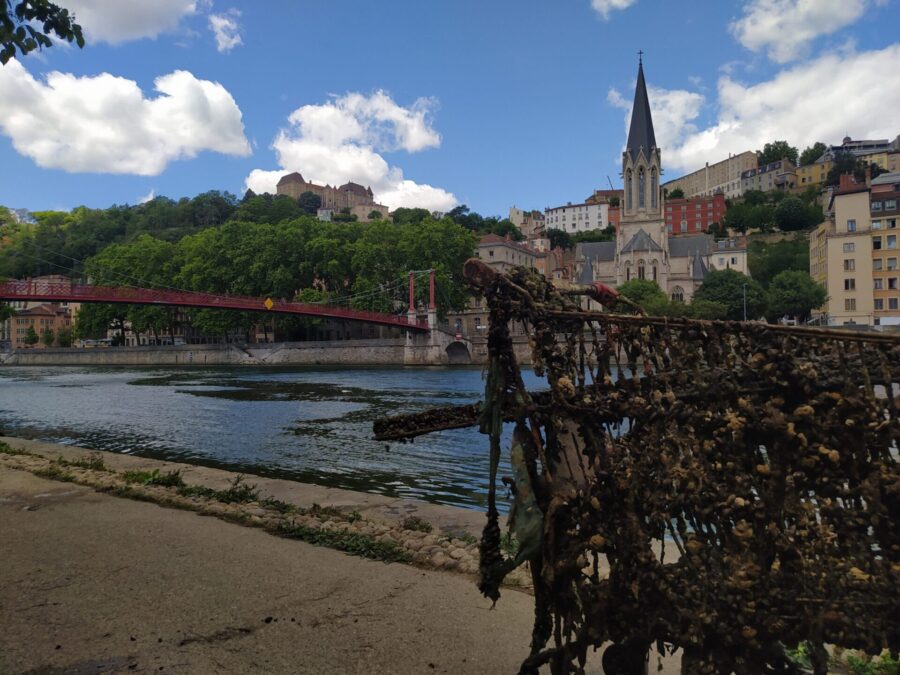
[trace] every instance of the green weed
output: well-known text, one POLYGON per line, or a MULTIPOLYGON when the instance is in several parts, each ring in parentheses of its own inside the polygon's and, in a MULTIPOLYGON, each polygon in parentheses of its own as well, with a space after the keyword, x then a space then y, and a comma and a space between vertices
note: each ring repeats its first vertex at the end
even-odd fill
POLYGON ((4 442, 0 442, 0 454, 11 455, 9 456, 22 455, 32 455, 32 453, 21 449, 17 449, 13 448, 4 442))
POLYGON ((852 675, 898 675, 900 672, 900 661, 892 657, 889 652, 884 652, 878 657, 872 657, 860 652, 847 652, 845 657, 847 665, 852 675))
POLYGON ((220 501, 227 503, 244 503, 259 500, 259 491, 255 484, 245 484, 243 475, 237 475, 232 481, 228 489, 221 491, 217 491, 216 498, 220 501))
POLYGON ((62 467, 57 464, 53 463, 46 467, 36 470, 32 473, 37 476, 59 481, 70 482, 74 481, 74 475, 67 471, 62 467))
POLYGON ((433 531, 433 527, 431 523, 418 516, 405 516, 400 522, 400 527, 407 530, 417 531, 426 533, 430 533, 433 531))
POLYGON ((298 539, 312 544, 336 549, 357 556, 387 562, 411 562, 411 555, 394 543, 382 542, 368 535, 334 530, 324 530, 293 523, 283 523, 277 527, 276 533, 287 538, 298 539))
POLYGON ((180 470, 170 471, 162 474, 157 468, 152 471, 141 470, 135 471, 125 471, 122 476, 126 483, 134 483, 144 485, 149 485, 167 487, 181 487, 185 485, 180 470))

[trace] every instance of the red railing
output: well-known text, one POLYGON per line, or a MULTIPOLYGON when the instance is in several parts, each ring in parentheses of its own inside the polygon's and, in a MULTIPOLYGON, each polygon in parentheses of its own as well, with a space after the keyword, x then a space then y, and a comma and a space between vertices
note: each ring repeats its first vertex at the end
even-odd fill
POLYGON ((357 321, 395 327, 413 331, 424 332, 428 330, 427 322, 411 323, 405 315, 394 315, 335 306, 295 302, 272 299, 271 309, 266 306, 266 299, 246 296, 219 295, 200 292, 161 290, 133 287, 115 287, 78 284, 70 281, 12 280, 0 283, 0 300, 16 300, 38 302, 118 303, 181 306, 188 307, 281 313, 357 321))

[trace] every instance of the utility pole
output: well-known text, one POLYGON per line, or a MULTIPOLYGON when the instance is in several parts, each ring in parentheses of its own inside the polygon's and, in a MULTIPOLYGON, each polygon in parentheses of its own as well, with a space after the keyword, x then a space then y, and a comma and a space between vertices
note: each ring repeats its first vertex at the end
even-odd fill
POLYGON ((747 297, 746 299, 747 284, 743 282, 743 319, 746 323, 747 319, 747 297))

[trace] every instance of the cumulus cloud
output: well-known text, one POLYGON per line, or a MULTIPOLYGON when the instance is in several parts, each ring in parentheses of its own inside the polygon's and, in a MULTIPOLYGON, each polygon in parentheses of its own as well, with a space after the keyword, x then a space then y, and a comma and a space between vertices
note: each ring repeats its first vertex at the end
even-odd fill
POLYGON ((611 12, 617 10, 624 10, 636 2, 636 0, 591 0, 592 8, 596 11, 607 21, 611 12))
POLYGON ((231 9, 222 14, 211 14, 208 19, 210 29, 214 34, 218 51, 223 53, 229 51, 235 47, 242 44, 238 19, 241 13, 236 9, 231 9))
POLYGON ((77 21, 83 28, 89 41, 102 41, 114 44, 145 38, 154 38, 161 33, 175 31, 183 17, 197 13, 197 0, 138 0, 137 2, 120 0, 67 0, 65 5, 75 16, 77 21))
POLYGON ((804 55, 812 41, 819 36, 830 34, 853 23, 861 17, 870 3, 865 0, 750 0, 745 4, 743 16, 729 25, 730 31, 744 46, 755 52, 766 50, 770 59, 780 63, 786 63, 804 55))
MULTIPOLYGON (((657 125, 657 137, 662 151, 663 165, 669 169, 688 171, 696 170, 706 162, 714 162, 743 151, 761 149, 765 143, 777 139, 785 139, 802 149, 818 141, 835 142, 846 135, 858 138, 894 138, 897 134, 896 117, 884 112, 900 109, 900 79, 885 77, 885 73, 900 72, 900 44, 881 50, 841 55, 833 54, 780 71, 770 80, 747 86, 726 75, 720 78, 718 84, 718 113, 715 122, 706 128, 697 128, 695 124, 701 106, 670 106, 677 118, 669 130, 657 125), (876 106, 866 92, 878 92, 876 106)), ((650 92, 654 125, 668 124, 664 119, 666 103, 650 92)))
POLYGON ((298 171, 308 180, 322 184, 338 185, 351 181, 371 186, 377 200, 393 209, 401 206, 427 208, 433 210, 448 210, 458 203, 454 194, 439 188, 405 179, 401 169, 390 165, 380 153, 399 150, 415 152, 439 146, 442 138, 433 127, 430 118, 436 102, 423 97, 408 107, 399 106, 386 92, 378 91, 368 96, 354 92, 333 98, 325 104, 301 106, 288 117, 289 127, 279 132, 272 145, 277 154, 280 170, 253 170, 246 180, 246 186, 257 193, 266 192, 274 193, 277 180, 288 172, 298 171))
MULTIPOLYGON (((670 90, 649 86, 648 93, 657 144, 664 152, 664 161, 666 157, 665 151, 687 135, 695 133, 697 129, 692 121, 697 118, 705 100, 701 94, 684 90, 670 90)), ((626 111, 625 118, 625 139, 629 128, 633 101, 624 98, 618 90, 610 89, 606 98, 610 104, 626 111)))
POLYGON ((48 73, 45 82, 35 79, 17 60, 11 60, 0 72, 0 132, 9 137, 18 152, 33 159, 39 166, 74 172, 92 172, 141 175, 159 175, 170 161, 193 157, 205 150, 244 157, 252 152, 244 135, 241 111, 228 91, 220 83, 197 79, 191 72, 179 70, 157 78, 153 83, 158 96, 146 99, 136 82, 106 73, 90 77, 80 77, 58 72, 48 73))

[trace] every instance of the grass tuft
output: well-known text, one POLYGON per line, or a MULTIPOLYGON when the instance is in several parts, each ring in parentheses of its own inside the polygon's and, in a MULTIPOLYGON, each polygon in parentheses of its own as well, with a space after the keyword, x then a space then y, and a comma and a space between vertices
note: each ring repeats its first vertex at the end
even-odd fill
POLYGON ((162 474, 157 468, 152 471, 141 470, 137 471, 125 471, 122 476, 126 483, 134 483, 144 485, 149 485, 167 487, 181 487, 185 485, 180 470, 174 470, 162 474))
POLYGON ((392 542, 381 542, 370 536, 358 533, 318 529, 295 523, 283 523, 277 527, 276 533, 287 538, 298 539, 314 545, 329 547, 357 556, 387 562, 410 562, 412 559, 410 554, 392 542))
POLYGON ((41 477, 59 481, 70 482, 74 481, 75 478, 73 474, 67 471, 61 466, 55 463, 52 463, 46 467, 35 470, 34 475, 41 477))
POLYGON ((434 530, 432 524, 423 518, 416 516, 405 516, 400 522, 400 527, 406 530, 418 531, 419 532, 430 533, 434 530))
POLYGON ((34 454, 25 450, 13 448, 4 442, 0 442, 0 454, 11 455, 9 456, 22 455, 31 455, 34 454))

